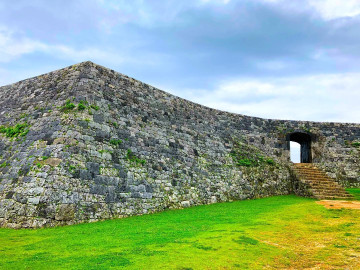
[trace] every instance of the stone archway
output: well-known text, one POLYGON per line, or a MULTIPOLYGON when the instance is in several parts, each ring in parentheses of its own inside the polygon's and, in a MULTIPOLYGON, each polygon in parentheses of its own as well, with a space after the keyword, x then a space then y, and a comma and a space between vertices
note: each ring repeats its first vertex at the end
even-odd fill
POLYGON ((303 163, 310 163, 312 162, 311 143, 311 137, 312 136, 307 133, 301 132, 291 132, 293 133, 289 133, 286 137, 288 145, 288 149, 290 149, 290 141, 296 142, 300 144, 300 162, 303 163))

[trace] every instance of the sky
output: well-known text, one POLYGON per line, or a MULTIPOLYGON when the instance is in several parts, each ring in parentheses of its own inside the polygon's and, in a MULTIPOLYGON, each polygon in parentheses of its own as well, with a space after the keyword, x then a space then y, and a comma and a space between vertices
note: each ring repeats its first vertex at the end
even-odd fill
POLYGON ((0 85, 8 84, 88 60, 115 70, 176 95, 210 107, 237 113, 267 118, 321 121, 352 122, 360 123, 360 0, 354 0, 149 0, 54 0, 50 1, 40 0, 0 0, 0 85))

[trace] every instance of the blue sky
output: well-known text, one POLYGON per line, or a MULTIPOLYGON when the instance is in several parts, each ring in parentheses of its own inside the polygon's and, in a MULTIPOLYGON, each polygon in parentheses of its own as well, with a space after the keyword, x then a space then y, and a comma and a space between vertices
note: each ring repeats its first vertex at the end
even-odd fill
POLYGON ((134 0, 130 1, 114 0, 51 0, 12 1, 2 0, 0 4, 0 85, 4 85, 80 62, 89 60, 130 76, 174 94, 211 107, 233 112, 268 118, 323 121, 360 122, 360 0, 201 0, 134 0))

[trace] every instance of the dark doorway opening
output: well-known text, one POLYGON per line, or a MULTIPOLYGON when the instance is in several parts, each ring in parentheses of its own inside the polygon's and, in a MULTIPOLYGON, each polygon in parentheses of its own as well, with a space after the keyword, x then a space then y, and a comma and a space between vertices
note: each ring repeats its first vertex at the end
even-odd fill
POLYGON ((312 161, 311 148, 311 137, 309 134, 300 132, 296 132, 288 134, 287 138, 289 145, 289 150, 290 148, 290 143, 291 141, 300 144, 300 162, 303 163, 311 163, 312 161))

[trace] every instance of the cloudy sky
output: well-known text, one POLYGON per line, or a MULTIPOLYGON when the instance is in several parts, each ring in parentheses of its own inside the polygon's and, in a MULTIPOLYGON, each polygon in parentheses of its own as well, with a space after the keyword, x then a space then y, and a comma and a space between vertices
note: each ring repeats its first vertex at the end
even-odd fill
POLYGON ((360 0, 159 0, 30 0, 0 0, 0 85, 4 85, 80 62, 90 60, 182 97, 211 107, 233 112, 268 118, 323 121, 360 122, 360 0))

